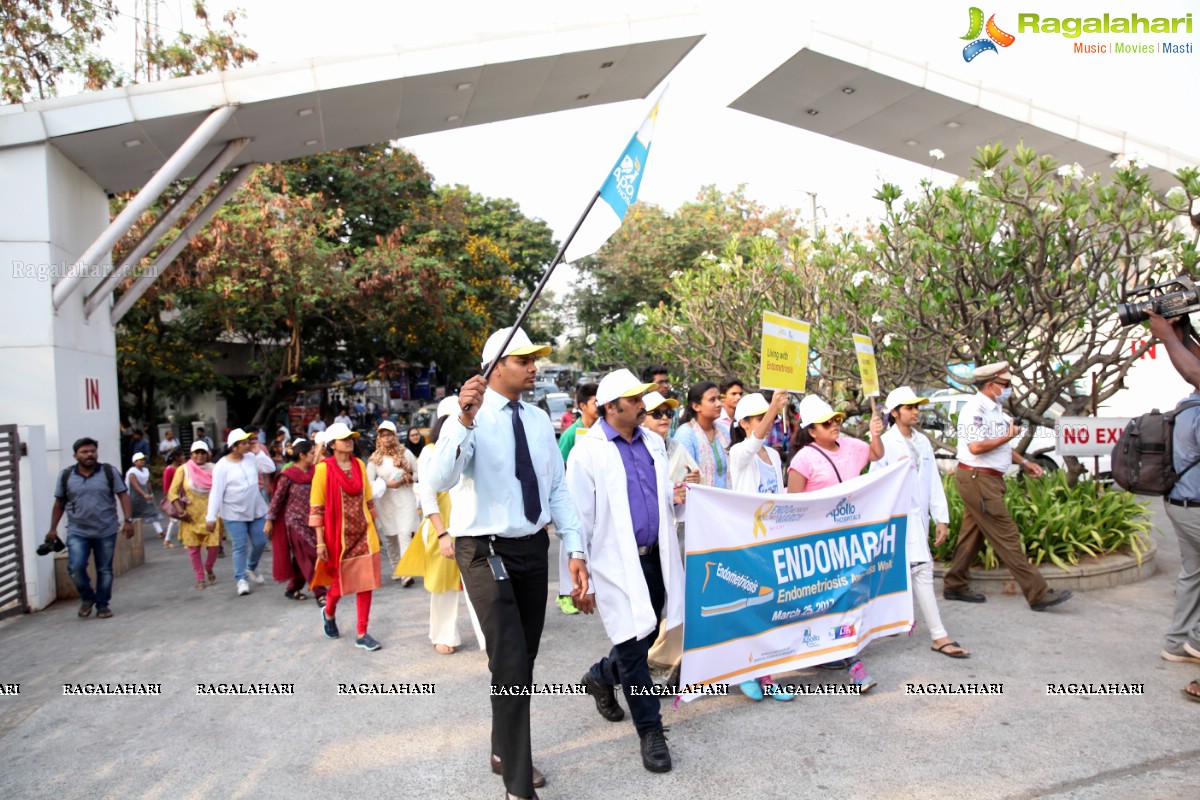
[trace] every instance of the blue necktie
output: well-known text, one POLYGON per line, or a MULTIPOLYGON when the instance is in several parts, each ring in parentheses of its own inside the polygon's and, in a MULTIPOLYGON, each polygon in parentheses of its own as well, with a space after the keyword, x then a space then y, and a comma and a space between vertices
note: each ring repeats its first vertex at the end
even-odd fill
POLYGON ((525 516, 529 522, 536 523, 542 513, 538 485, 523 424, 520 415, 520 401, 512 401, 508 403, 512 411, 513 429, 515 444, 516 476, 520 482, 525 516))

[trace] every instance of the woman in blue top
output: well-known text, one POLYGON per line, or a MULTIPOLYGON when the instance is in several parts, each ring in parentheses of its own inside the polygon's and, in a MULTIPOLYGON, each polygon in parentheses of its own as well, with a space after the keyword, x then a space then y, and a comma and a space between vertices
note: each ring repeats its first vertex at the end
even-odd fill
POLYGON ((700 485, 722 488, 729 488, 728 440, 715 424, 720 415, 722 408, 717 385, 709 380, 692 385, 687 396, 687 402, 680 425, 673 438, 688 452, 699 466, 700 485))

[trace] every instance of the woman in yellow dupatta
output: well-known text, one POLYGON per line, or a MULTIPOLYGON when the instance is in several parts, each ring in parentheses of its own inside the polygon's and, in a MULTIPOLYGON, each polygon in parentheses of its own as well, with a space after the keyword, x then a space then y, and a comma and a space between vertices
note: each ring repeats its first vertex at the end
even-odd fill
POLYGON ((312 480, 309 524, 316 533, 318 563, 314 571, 312 586, 329 586, 326 603, 321 610, 324 633, 329 638, 339 637, 335 618, 338 601, 343 594, 356 594, 357 618, 356 646, 371 651, 380 649, 381 645, 367 632, 372 591, 382 587, 380 541, 373 522, 376 513, 364 463, 353 455, 353 440, 359 436, 342 423, 335 423, 326 430, 326 443, 334 453, 317 465, 312 480))
MULTIPOLYGON (((424 519, 414 539, 396 566, 393 577, 422 577, 425 589, 430 593, 430 639, 439 654, 452 654, 462 644, 457 628, 459 595, 462 584, 454 552, 453 540, 448 531, 451 510, 449 492, 435 492, 428 488, 428 481, 421 482, 421 476, 429 473, 441 428, 450 415, 459 413, 458 398, 452 396, 443 399, 437 409, 437 419, 430 432, 430 444, 423 448, 418 459, 417 478, 417 492, 424 519)), ((484 638, 469 598, 467 606, 480 650, 485 649, 484 638)))

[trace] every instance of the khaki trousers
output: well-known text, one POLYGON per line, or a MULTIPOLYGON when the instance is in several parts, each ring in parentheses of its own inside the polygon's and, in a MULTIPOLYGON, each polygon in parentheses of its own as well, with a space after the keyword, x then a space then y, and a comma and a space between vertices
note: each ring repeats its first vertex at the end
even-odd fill
POLYGON ((975 470, 960 468, 955 471, 956 483, 964 503, 964 515, 956 549, 951 564, 944 577, 944 591, 964 591, 968 588, 969 570, 986 541, 990 542, 1000 561, 1010 572, 1021 588, 1026 600, 1031 604, 1040 599, 1049 589, 1045 580, 1029 561, 1022 548, 1020 534, 1004 502, 1005 482, 1003 477, 984 474, 975 470))

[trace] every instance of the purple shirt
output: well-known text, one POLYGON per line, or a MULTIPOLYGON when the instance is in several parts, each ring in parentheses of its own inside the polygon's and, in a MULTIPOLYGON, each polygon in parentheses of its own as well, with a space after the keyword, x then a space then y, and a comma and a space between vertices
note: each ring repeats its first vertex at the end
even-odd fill
POLYGON ((625 471, 627 492, 632 524, 638 547, 654 546, 658 539, 659 517, 657 490, 657 478, 652 457, 643 441, 643 430, 639 427, 635 429, 633 441, 628 442, 602 418, 600 424, 607 439, 614 443, 620 455, 625 471))

